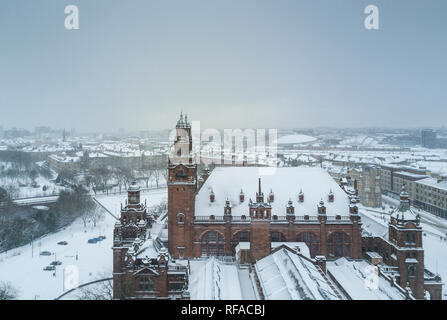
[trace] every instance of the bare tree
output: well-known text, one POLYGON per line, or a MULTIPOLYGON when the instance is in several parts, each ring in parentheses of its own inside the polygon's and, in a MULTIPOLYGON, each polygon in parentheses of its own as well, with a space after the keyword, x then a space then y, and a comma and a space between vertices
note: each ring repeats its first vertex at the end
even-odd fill
POLYGON ((165 183, 167 183, 168 179, 168 170, 166 169, 161 169, 161 173, 163 178, 165 179, 165 183))
POLYGON ((158 189, 159 185, 159 182, 161 173, 160 169, 156 168, 153 171, 153 176, 156 182, 156 186, 158 189))
POLYGON ((97 223, 105 218, 104 211, 101 207, 97 206, 92 211, 91 209, 89 216, 91 220, 93 223, 94 227, 96 227, 97 223))
POLYGON ((17 298, 18 294, 18 290, 12 286, 9 282, 0 282, 0 300, 12 300, 17 298))
POLYGON ((113 300, 113 285, 112 280, 105 280, 100 282, 87 286, 78 290, 80 291, 77 296, 79 300, 113 300))
POLYGON ((143 170, 143 175, 142 179, 144 180, 146 187, 147 188, 149 188, 149 183, 153 174, 152 175, 152 170, 145 169, 147 170, 143 170))

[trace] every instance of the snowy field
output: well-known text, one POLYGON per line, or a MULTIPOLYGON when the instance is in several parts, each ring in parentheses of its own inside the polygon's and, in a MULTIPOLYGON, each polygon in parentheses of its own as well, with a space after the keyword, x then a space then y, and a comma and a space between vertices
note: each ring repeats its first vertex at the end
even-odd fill
MULTIPOLYGON (((90 223, 85 228, 81 219, 76 220, 73 224, 60 231, 34 241, 33 245, 29 244, 0 254, 0 281, 10 282, 19 292, 18 299, 53 299, 65 292, 63 269, 69 265, 75 266, 79 271, 79 285, 103 277, 110 277, 112 273, 112 261, 113 227, 116 221, 110 214, 105 213, 104 219, 94 227, 90 223), (54 259, 62 262, 62 266, 57 266, 55 274, 51 271, 43 271, 54 259), (104 240, 90 245, 87 240, 99 236, 107 236, 104 240), (52 256, 42 256, 38 254, 43 251, 50 251, 52 256), (61 241, 67 241, 69 245, 57 245, 61 241)), ((120 203, 124 203, 127 193, 122 193, 121 195, 103 196, 98 196, 97 200, 111 212, 119 216, 120 208, 120 203)), ((167 198, 167 189, 159 189, 141 193, 142 203, 147 199, 148 206, 156 205, 167 198)))

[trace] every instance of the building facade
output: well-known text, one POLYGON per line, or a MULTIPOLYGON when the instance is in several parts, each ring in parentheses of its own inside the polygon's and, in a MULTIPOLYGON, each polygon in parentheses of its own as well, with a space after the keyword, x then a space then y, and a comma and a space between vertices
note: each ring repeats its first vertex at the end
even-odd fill
POLYGON ((425 291, 429 292, 431 300, 442 300, 442 283, 440 277, 425 269, 424 264, 424 251, 422 242, 423 238, 419 215, 413 212, 410 205, 409 195, 403 186, 400 196, 400 204, 391 215, 389 224, 388 239, 377 237, 364 237, 362 251, 366 256, 368 252, 375 252, 379 253, 387 267, 381 270, 396 280, 400 287, 410 290, 416 299, 422 299, 426 298, 425 291))
POLYGON ((206 256, 234 256, 234 250, 239 242, 248 242, 251 261, 259 260, 271 253, 271 242, 305 242, 311 250, 311 256, 342 257, 361 258, 361 224, 357 208, 350 204, 348 197, 328 174, 319 168, 274 168, 275 174, 258 174, 263 168, 251 167, 226 167, 216 168, 210 173, 198 174, 197 164, 193 162, 191 131, 191 126, 182 115, 176 126, 176 135, 172 155, 169 160, 168 177, 168 230, 169 251, 174 258, 190 258, 206 256), (326 184, 334 187, 326 190, 326 184), (303 186, 300 191, 299 185, 303 186))
POLYGON ((113 299, 189 299, 188 286, 188 279, 189 267, 186 261, 175 262, 158 238, 152 238, 149 229, 152 222, 150 216, 148 216, 146 204, 140 203, 140 189, 134 182, 129 188, 126 203, 121 208, 120 220, 115 224, 114 231, 113 254, 113 299))

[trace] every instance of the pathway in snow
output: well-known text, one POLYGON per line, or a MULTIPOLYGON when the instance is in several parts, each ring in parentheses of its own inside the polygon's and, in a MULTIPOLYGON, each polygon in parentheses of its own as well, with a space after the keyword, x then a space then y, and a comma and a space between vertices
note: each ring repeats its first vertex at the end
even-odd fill
MULTIPOLYGON (((105 214, 104 220, 98 223, 96 227, 89 225, 85 228, 81 219, 77 219, 74 223, 60 231, 46 236, 27 245, 0 254, 0 281, 7 281, 19 290, 19 299, 54 299, 65 291, 64 285, 63 268, 69 265, 75 266, 79 271, 79 285, 103 277, 111 276, 112 270, 112 243, 113 227, 116 220, 109 214, 105 214), (57 267, 54 276, 52 271, 42 271, 54 260, 62 260, 62 265, 57 267), (107 238, 94 244, 89 244, 87 240, 102 235, 107 238), (39 251, 50 251, 52 256, 40 256, 39 251), (58 241, 68 241, 68 246, 58 245, 58 241)), ((97 200, 110 211, 118 216, 120 208, 120 203, 125 201, 127 194, 123 192, 121 195, 103 196, 98 196, 97 200)), ((142 192, 141 197, 142 202, 147 201, 148 206, 157 204, 167 197, 166 189, 142 192)))

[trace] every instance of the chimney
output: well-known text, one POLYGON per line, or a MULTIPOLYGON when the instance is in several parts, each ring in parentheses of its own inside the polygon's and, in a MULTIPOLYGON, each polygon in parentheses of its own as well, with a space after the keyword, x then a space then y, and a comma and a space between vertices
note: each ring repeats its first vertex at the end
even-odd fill
POLYGON ((295 215, 294 214, 294 208, 293 203, 291 199, 289 199, 286 209, 287 216, 295 215))
POLYGON ((304 195, 302 191, 302 190, 301 188, 298 196, 299 200, 300 203, 304 202, 304 195))
POLYGON ((271 188, 269 195, 269 202, 274 202, 274 192, 273 194, 272 190, 271 188))
POLYGON ((210 201, 211 203, 215 202, 215 195, 212 189, 211 188, 210 197, 210 201))
POLYGON ((245 199, 245 196, 242 189, 241 189, 239 197, 240 203, 243 203, 245 199))
POLYGON ((224 212, 224 216, 231 216, 231 212, 232 208, 231 204, 228 198, 227 197, 225 204, 224 212))
POLYGON ((326 213, 326 207, 324 205, 324 201, 321 199, 318 205, 318 212, 319 216, 321 214, 325 215, 326 213))
POLYGON ((330 191, 328 195, 328 201, 330 202, 334 202, 334 195, 331 189, 330 190, 330 191))

